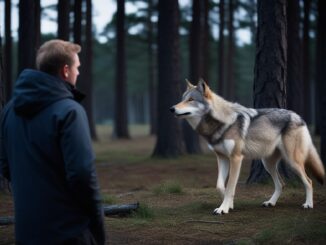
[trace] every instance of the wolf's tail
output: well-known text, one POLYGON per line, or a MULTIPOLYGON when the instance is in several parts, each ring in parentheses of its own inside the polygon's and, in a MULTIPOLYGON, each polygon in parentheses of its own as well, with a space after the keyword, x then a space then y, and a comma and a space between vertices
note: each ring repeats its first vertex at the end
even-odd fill
POLYGON ((325 170, 322 162, 317 152, 315 147, 312 145, 311 144, 307 158, 306 163, 307 163, 309 168, 312 172, 314 176, 315 176, 319 183, 323 184, 324 182, 325 174, 325 170))

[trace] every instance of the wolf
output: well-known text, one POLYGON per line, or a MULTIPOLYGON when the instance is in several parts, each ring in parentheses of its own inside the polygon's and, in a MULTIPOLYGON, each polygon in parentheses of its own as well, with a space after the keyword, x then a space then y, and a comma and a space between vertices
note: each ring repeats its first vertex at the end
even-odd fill
POLYGON ((294 112, 284 109, 273 108, 259 109, 248 108, 236 103, 229 102, 212 91, 204 80, 200 80, 196 86, 187 81, 187 88, 182 97, 182 101, 169 109, 176 117, 186 119, 194 130, 206 139, 210 149, 216 153, 218 166, 217 190, 221 193, 223 200, 222 204, 212 212, 216 214, 228 214, 229 210, 234 208, 234 198, 236 185, 238 180, 243 159, 261 159, 265 168, 272 178, 274 183, 275 189, 270 199, 264 202, 263 207, 275 206, 277 201, 281 194, 284 184, 278 171, 278 163, 282 159, 289 165, 302 181, 306 192, 306 200, 302 208, 313 209, 313 192, 312 181, 306 173, 305 167, 309 167, 314 175, 321 184, 324 180, 325 171, 321 160, 314 146, 306 124, 302 118, 294 112))

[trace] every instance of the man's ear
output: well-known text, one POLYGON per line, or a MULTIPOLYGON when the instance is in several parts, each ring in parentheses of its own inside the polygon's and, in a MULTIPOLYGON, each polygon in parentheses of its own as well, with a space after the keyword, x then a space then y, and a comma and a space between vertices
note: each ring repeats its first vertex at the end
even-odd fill
POLYGON ((205 96, 203 97, 210 98, 211 98, 211 91, 209 87, 206 82, 202 79, 200 79, 197 85, 198 90, 205 96))
POLYGON ((62 79, 65 80, 68 78, 69 73, 68 69, 69 71, 69 69, 68 65, 64 65, 60 70, 60 74, 59 74, 62 79))
POLYGON ((185 79, 185 80, 187 84, 187 90, 194 88, 196 87, 187 79, 185 79))

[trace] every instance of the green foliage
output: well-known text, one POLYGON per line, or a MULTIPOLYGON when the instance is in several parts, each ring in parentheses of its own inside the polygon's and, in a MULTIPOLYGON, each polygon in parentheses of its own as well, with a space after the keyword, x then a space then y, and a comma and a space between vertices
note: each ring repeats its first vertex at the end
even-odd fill
POLYGON ((109 204, 109 205, 117 203, 117 201, 116 197, 113 196, 108 194, 102 194, 102 202, 105 204, 109 204))
POLYGON ((137 219, 148 220, 153 219, 155 217, 153 209, 148 206, 147 204, 142 203, 138 206, 140 207, 134 212, 133 211, 132 217, 137 219))
POLYGON ((154 194, 158 195, 163 194, 182 194, 183 192, 181 185, 177 182, 173 181, 168 181, 158 186, 153 189, 154 194))

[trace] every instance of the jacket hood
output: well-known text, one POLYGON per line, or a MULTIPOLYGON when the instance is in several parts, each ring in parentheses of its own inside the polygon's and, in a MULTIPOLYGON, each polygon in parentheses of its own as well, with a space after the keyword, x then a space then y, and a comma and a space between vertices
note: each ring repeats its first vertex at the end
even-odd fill
POLYGON ((74 98, 73 89, 71 85, 59 78, 37 70, 26 69, 21 73, 16 82, 13 97, 13 105, 14 109, 18 115, 23 116, 30 117, 35 115, 43 109, 49 105, 59 100, 67 98, 74 98))

